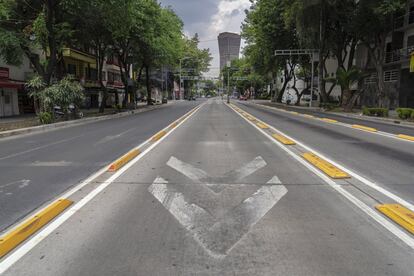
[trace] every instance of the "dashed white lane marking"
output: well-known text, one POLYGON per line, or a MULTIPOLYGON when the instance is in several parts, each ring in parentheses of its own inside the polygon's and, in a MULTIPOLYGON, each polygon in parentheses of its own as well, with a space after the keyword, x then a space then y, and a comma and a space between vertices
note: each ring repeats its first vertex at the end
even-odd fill
MULTIPOLYGON (((231 205, 224 216, 214 217, 213 213, 193 203, 195 201, 188 198, 182 193, 177 191, 174 187, 170 188, 167 181, 161 177, 156 178, 148 190, 176 219, 194 238, 201 247, 211 256, 215 258, 225 258, 238 243, 263 216, 288 192, 285 186, 280 185, 281 181, 276 175, 251 196, 234 208, 231 205)), ((211 184, 205 183, 201 183, 203 179, 207 179, 207 174, 203 171, 172 157, 167 164, 204 187, 211 189, 211 184), (192 168, 196 169, 196 173, 189 171, 192 168)), ((238 180, 248 176, 267 165, 262 157, 257 157, 251 162, 228 174, 238 180)), ((222 191, 228 184, 221 183, 219 184, 212 184, 216 187, 220 186, 222 191)), ((238 187, 245 187, 239 183, 238 187)), ((219 194, 215 194, 214 197, 219 197, 219 194)))
POLYGON ((19 188, 24 188, 29 185, 30 181, 31 180, 24 179, 22 180, 20 180, 12 182, 6 184, 0 185, 0 189, 3 189, 7 187, 10 187, 15 185, 19 185, 19 188))
POLYGON ((45 145, 29 149, 29 150, 24 151, 16 153, 2 157, 0 157, 0 161, 3 160, 22 155, 32 152, 42 149, 47 148, 53 146, 71 141, 81 137, 85 135, 82 135, 84 134, 76 136, 66 139, 57 141, 58 142, 49 143, 45 145))

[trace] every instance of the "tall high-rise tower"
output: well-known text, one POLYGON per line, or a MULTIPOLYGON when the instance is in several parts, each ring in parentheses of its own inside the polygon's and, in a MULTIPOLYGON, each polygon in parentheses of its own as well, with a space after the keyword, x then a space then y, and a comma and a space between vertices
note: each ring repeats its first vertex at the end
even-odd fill
POLYGON ((228 61, 231 61, 239 58, 240 49, 241 41, 241 37, 239 34, 233 33, 225 32, 219 34, 218 38, 220 57, 220 69, 222 70, 226 65, 228 61))

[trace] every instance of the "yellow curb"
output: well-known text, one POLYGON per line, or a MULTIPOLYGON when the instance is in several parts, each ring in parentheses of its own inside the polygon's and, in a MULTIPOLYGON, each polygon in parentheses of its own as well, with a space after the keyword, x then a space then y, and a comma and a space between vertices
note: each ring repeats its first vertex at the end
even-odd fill
POLYGON ((292 114, 298 115, 300 113, 293 111, 286 111, 292 114))
POLYGON ((411 233, 414 234, 414 212, 410 210, 399 204, 382 204, 384 205, 379 205, 375 208, 385 215, 405 229, 411 233))
POLYGON ((8 253, 49 222, 54 218, 61 213, 69 206, 74 202, 66 199, 59 199, 59 200, 51 204, 33 217, 27 220, 20 225, 15 229, 9 233, 1 237, 0 238, 0 258, 8 253))
POLYGON ((165 132, 164 130, 159 132, 155 135, 154 135, 151 141, 154 142, 158 141, 159 140, 164 136, 167 134, 166 131, 165 132))
POLYGON ((312 153, 306 153, 302 155, 304 159, 326 174, 330 177, 334 179, 341 179, 350 178, 350 175, 336 167, 332 164, 324 160, 318 156, 312 153))
POLYGON ((247 118, 251 121, 255 121, 256 119, 255 118, 251 116, 247 116, 247 118))
POLYGON ((364 126, 360 125, 352 125, 352 129, 353 128, 366 131, 371 132, 377 132, 378 130, 374 128, 364 126))
POLYGON ((176 123, 171 124, 169 128, 172 129, 176 127, 177 127, 178 123, 174 122, 176 123))
POLYGON ((259 123, 255 124, 260 128, 263 129, 269 129, 269 126, 263 123, 259 123))
POLYGON ((110 172, 114 172, 118 170, 141 153, 142 152, 138 149, 134 149, 132 150, 111 164, 108 170, 110 172))
POLYGON ((331 119, 327 118, 322 118, 319 120, 325 121, 323 122, 334 123, 338 123, 338 121, 336 120, 331 119))
POLYGON ((307 114, 302 114, 303 117, 311 118, 315 118, 315 116, 307 114))
POLYGON ((414 141, 414 136, 404 135, 405 134, 400 134, 398 135, 397 136, 397 137, 403 139, 411 141, 414 141))
POLYGON ((278 141, 285 145, 295 145, 297 144, 293 141, 282 135, 275 134, 271 135, 278 141))

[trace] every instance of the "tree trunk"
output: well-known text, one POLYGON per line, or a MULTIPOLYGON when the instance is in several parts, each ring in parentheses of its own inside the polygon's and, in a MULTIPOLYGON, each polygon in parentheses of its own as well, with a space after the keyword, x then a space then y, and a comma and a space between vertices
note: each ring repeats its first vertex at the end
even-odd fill
POLYGON ((152 99, 150 83, 149 66, 146 65, 145 67, 146 71, 146 81, 147 97, 147 104, 150 105, 152 104, 152 99))
POLYGON ((349 89, 343 89, 342 104, 342 106, 345 110, 348 105, 352 97, 352 91, 349 89))

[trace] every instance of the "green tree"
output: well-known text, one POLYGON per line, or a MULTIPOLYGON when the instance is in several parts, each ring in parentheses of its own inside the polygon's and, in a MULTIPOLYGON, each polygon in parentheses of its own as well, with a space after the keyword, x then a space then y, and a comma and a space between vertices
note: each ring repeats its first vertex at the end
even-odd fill
POLYGON ((396 0, 392 1, 386 0, 361 0, 359 3, 357 22, 358 27, 361 32, 361 40, 368 50, 370 61, 374 66, 378 77, 377 86, 377 92, 378 102, 380 107, 386 107, 387 102, 386 97, 387 93, 384 81, 384 64, 386 56, 386 41, 387 37, 394 27, 394 15, 402 12, 406 4, 406 0, 396 0))

